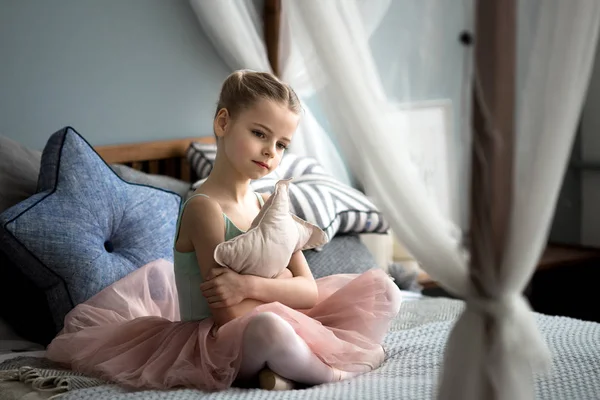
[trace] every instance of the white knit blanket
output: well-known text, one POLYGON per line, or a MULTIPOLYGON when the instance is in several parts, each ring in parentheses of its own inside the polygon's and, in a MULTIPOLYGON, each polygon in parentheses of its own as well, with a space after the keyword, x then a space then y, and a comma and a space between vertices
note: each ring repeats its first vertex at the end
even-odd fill
MULTIPOLYGON (((415 400, 434 399, 447 337, 454 322, 463 309, 463 302, 438 298, 405 302, 385 341, 387 355, 385 363, 377 370, 359 377, 339 383, 322 385, 307 389, 282 392, 271 392, 260 390, 235 389, 214 393, 207 393, 195 390, 185 390, 129 392, 113 385, 101 385, 66 392, 59 399, 64 400, 140 400, 144 399, 167 400, 281 400, 326 399, 362 400, 381 399, 415 400)), ((561 317, 553 317, 536 314, 537 323, 553 355, 553 369, 544 376, 536 377, 536 399, 579 400, 600 399, 600 324, 561 317)))

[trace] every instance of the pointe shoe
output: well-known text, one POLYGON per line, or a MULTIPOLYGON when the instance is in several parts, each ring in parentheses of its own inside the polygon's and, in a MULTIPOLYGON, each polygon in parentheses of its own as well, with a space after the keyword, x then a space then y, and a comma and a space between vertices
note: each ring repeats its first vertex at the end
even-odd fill
POLYGON ((286 379, 275 373, 269 369, 263 369, 259 374, 259 385, 261 389, 278 391, 285 390, 290 390, 294 389, 295 385, 293 381, 286 379))

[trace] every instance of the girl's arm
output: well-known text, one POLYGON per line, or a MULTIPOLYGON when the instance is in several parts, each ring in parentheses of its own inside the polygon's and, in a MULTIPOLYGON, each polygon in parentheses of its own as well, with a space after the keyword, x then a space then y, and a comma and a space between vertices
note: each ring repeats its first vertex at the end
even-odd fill
POLYGON ((288 268, 294 277, 286 279, 272 279, 249 275, 245 275, 247 282, 247 297, 266 303, 273 302, 279 302, 292 308, 299 309, 307 309, 315 306, 318 298, 318 293, 317 286, 302 251, 298 251, 292 255, 288 268))
MULTIPOLYGON (((207 282, 215 275, 215 271, 223 269, 214 259, 214 251, 217 245, 224 241, 225 227, 221 209, 218 203, 210 198, 198 197, 188 203, 184 212, 180 229, 180 234, 184 232, 194 248, 203 281, 207 282)), ((244 294, 247 290, 239 291, 230 291, 224 300, 214 304, 209 301, 212 316, 217 324, 221 325, 237 317, 245 314, 263 303, 255 299, 248 299, 244 294)))
MULTIPOLYGON (((288 268, 278 275, 275 280, 248 275, 248 297, 259 300, 266 303, 276 301, 293 308, 304 309, 310 308, 317 304, 318 292, 316 284, 302 251, 298 251, 292 256, 288 268)), ((261 193, 265 203, 269 198, 271 193, 261 193)))

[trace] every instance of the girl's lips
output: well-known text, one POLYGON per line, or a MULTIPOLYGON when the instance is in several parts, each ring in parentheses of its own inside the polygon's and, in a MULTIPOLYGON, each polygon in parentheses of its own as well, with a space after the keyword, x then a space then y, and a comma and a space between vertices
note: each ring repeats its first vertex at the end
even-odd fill
POLYGON ((255 161, 253 162, 255 163, 263 168, 268 169, 268 166, 265 164, 261 162, 255 161))

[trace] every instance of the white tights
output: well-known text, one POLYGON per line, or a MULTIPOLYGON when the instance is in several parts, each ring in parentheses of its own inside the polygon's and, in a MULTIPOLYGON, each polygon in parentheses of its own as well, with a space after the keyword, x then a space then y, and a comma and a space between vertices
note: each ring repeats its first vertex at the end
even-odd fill
POLYGON ((264 312, 254 316, 245 329, 242 347, 242 362, 238 378, 242 380, 249 380, 258 375, 261 370, 267 367, 281 376, 296 382, 311 385, 320 384, 342 379, 341 372, 323 363, 310 349, 303 339, 298 336, 290 324, 273 312, 264 312))
MULTIPOLYGON (((254 316, 248 324, 243 334, 242 351, 242 360, 238 378, 242 381, 251 380, 258 375, 261 370, 268 368, 280 376, 301 384, 314 385, 347 379, 357 375, 362 372, 349 372, 335 369, 322 362, 310 349, 304 340, 298 336, 291 325, 277 314, 270 312, 264 312, 254 316)), ((390 278, 385 277, 382 283, 386 288, 385 295, 389 303, 390 310, 394 315, 399 311, 401 299, 400 291, 390 278)), ((386 324, 381 324, 379 332, 370 332, 382 341, 387 331, 386 324)), ((364 327, 371 331, 374 327, 364 327)))

